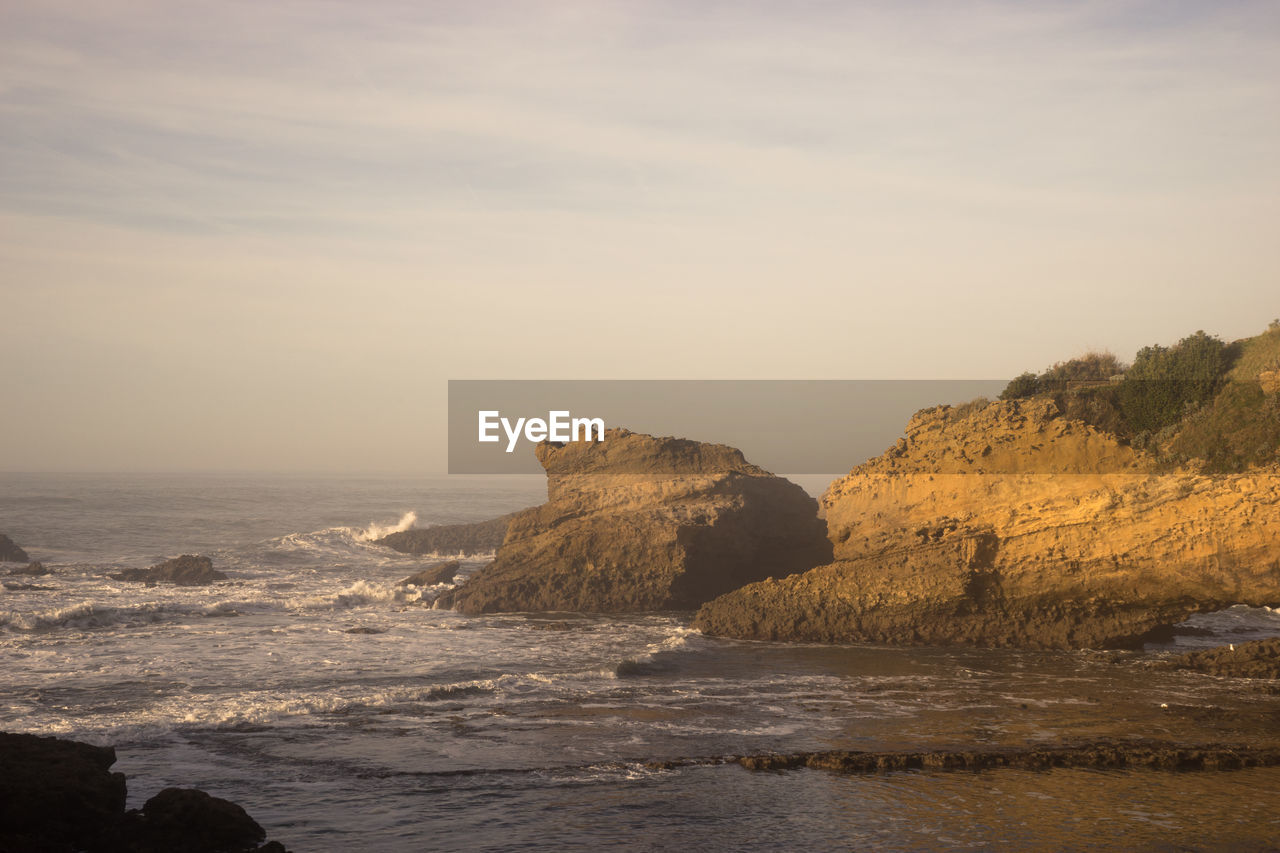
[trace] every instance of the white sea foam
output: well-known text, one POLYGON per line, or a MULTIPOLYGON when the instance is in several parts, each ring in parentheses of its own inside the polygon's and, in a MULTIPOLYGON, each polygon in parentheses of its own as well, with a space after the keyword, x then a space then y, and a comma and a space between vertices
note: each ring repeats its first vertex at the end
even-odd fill
POLYGON ((158 621, 167 608, 163 604, 151 603, 120 607, 85 600, 71 605, 26 613, 12 612, 0 615, 0 625, 26 631, 33 631, 61 627, 102 627, 112 625, 145 623, 158 621))
POLYGON ((284 605, 290 610, 347 609, 380 603, 416 603, 423 600, 424 589, 416 587, 408 587, 381 585, 365 580, 359 580, 336 592, 285 599, 284 605))
POLYGON ((372 523, 356 537, 362 541, 371 541, 382 538, 392 533, 401 532, 409 529, 417 522, 417 514, 413 510, 404 513, 398 521, 392 524, 386 524, 372 523))

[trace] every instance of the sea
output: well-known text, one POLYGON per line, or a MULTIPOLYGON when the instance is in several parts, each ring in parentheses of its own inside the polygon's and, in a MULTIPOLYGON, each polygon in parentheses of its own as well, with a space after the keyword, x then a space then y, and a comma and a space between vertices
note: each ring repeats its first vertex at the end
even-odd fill
MULTIPOLYGON (((1280 729, 1280 696, 1263 685, 1160 668, 1158 662, 1176 651, 1280 634, 1280 612, 1240 606, 1191 619, 1192 633, 1135 652, 1064 652, 775 644, 704 638, 684 612, 615 616, 557 613, 468 616, 430 606, 436 590, 398 584, 437 558, 406 556, 373 544, 389 530, 490 518, 544 500, 541 478, 0 473, 0 529, 53 571, 45 577, 0 577, 0 729, 114 745, 134 808, 167 786, 197 787, 242 805, 269 833, 293 851, 531 850, 1270 850, 1280 843, 1280 769, 1198 772, 1068 770, 892 773, 851 777, 815 770, 753 772, 732 761, 738 755, 832 749, 903 750, 1056 744, 1099 738, 1241 743, 1273 742, 1280 729), (107 574, 186 553, 208 555, 231 579, 206 587, 155 586, 112 580, 107 574)), ((475 557, 460 564, 463 577, 486 563, 475 557)))

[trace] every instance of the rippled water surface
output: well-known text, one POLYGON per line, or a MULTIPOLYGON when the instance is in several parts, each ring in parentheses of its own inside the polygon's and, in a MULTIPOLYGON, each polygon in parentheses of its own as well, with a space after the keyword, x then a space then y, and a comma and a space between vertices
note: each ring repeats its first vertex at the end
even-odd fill
MULTIPOLYGON (((690 631, 683 613, 608 618, 565 614, 468 617, 427 607, 431 591, 397 585, 424 561, 380 549, 369 540, 399 526, 491 517, 542 500, 541 480, 376 480, 228 477, 0 475, 0 528, 56 572, 48 577, 16 579, 42 589, 5 589, 0 598, 0 728, 115 744, 134 806, 170 783, 195 786, 237 801, 294 851, 577 848, 702 849, 1015 847, 1020 848, 1262 847, 1280 839, 1280 770, 1201 773, 1054 771, 842 777, 820 772, 752 773, 722 759, 747 753, 817 749, 918 749, 1137 737, 1240 743, 1269 742, 1280 729, 1280 697, 1250 684, 1153 668, 1161 654, 1042 653, 779 645, 712 640, 690 631), (110 580, 105 574, 184 553, 207 553, 232 579, 210 588, 152 587, 110 580), (672 770, 652 763, 694 759, 672 770)), ((1280 616, 1265 609, 1237 608, 1196 621, 1214 635, 1179 638, 1180 644, 1206 645, 1280 633, 1280 616)))

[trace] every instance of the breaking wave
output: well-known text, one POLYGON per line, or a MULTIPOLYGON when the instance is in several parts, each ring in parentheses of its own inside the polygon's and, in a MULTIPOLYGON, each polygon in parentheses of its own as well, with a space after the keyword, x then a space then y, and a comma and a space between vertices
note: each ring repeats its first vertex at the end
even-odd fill
POLYGON ((373 541, 384 537, 390 534, 404 531, 412 527, 417 522, 417 514, 413 511, 408 511, 402 515, 400 519, 393 524, 386 524, 372 523, 355 537, 360 541, 373 541))
POLYGON ((285 552, 308 552, 334 556, 354 550, 383 552, 387 550, 372 545, 375 541, 393 533, 410 529, 416 522, 418 517, 415 511, 407 511, 397 521, 388 523, 372 522, 367 527, 337 526, 314 531, 288 534, 272 541, 271 548, 285 552))

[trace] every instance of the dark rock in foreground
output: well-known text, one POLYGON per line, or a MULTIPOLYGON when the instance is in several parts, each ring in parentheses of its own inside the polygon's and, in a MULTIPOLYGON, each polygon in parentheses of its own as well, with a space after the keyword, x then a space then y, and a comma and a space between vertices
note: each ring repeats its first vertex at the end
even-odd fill
POLYGON ((399 586, 415 585, 420 587, 446 583, 451 583, 456 576, 460 568, 460 562, 455 560, 435 564, 400 581, 399 586))
POLYGON ((51 573, 40 561, 34 561, 25 566, 12 569, 7 573, 11 576, 44 576, 51 573))
POLYGON ((691 609, 720 594, 765 577, 801 571, 831 559, 831 549, 814 500, 797 485, 750 464, 736 448, 673 438, 663 438, 610 429, 602 442, 540 443, 535 450, 548 476, 548 502, 514 517, 493 563, 438 600, 437 606, 452 606, 465 613, 532 611, 622 612, 691 609))
POLYGON ((124 833, 129 840, 131 850, 159 853, 181 850, 191 853, 219 853, 223 851, 270 851, 283 848, 278 845, 259 847, 267 833, 239 805, 195 789, 167 788, 147 801, 141 810, 128 816, 124 833))
POLYGON ((776 771, 809 768, 849 774, 866 774, 906 770, 965 771, 1000 769, 1045 770, 1058 768, 1113 769, 1145 769, 1170 771, 1235 770, 1253 767, 1280 766, 1280 748, 1220 745, 1183 745, 1153 742, 1103 742, 1064 746, 1046 746, 1010 749, 863 752, 859 751, 832 751, 744 756, 737 761, 749 770, 776 771))
POLYGON ((412 529, 393 533, 376 541, 375 544, 386 546, 403 553, 418 555, 460 555, 464 556, 493 553, 502 544, 511 520, 521 513, 513 513, 477 523, 464 523, 412 529))
POLYGON ((213 569, 212 560, 206 556, 182 555, 146 569, 128 569, 122 572, 111 574, 111 578, 116 580, 152 583, 169 583, 180 586, 191 586, 208 585, 214 582, 229 579, 223 572, 213 569))
POLYGON ((171 853, 178 850, 187 853, 284 853, 278 842, 260 846, 266 833, 237 805, 194 789, 167 789, 151 799, 139 810, 126 812, 126 781, 124 775, 109 771, 116 759, 114 749, 48 737, 0 732, 0 850, 30 853, 171 853))
POLYGON ((29 557, 26 552, 15 543, 5 534, 0 534, 0 561, 11 562, 29 562, 29 557))
POLYGON ((1280 679, 1280 637, 1246 642, 1230 647, 1223 647, 1188 653, 1169 660, 1169 664, 1177 668, 1194 670, 1214 675, 1244 678, 1267 679, 1280 679))
POLYGON ((114 749, 71 741, 18 734, 0 733, 0 850, 57 851, 91 849, 94 843, 124 816, 126 796, 125 775, 108 770, 116 761, 114 749))

